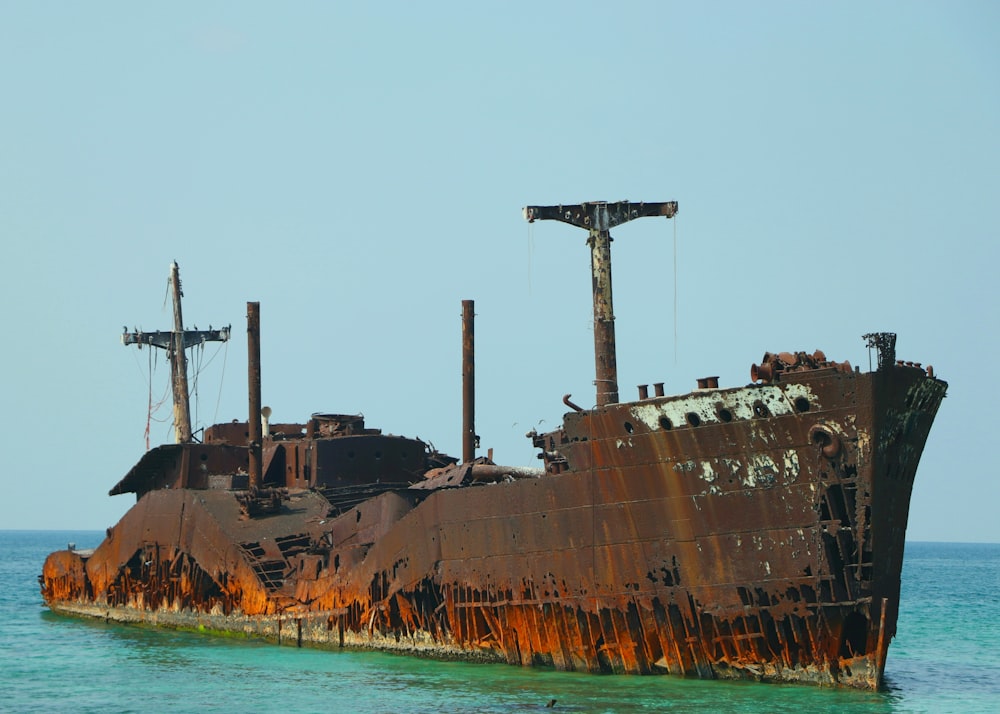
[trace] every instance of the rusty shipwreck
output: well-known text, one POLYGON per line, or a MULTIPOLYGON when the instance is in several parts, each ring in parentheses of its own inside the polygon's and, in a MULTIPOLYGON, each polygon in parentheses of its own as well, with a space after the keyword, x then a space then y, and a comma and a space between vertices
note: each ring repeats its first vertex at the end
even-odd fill
POLYGON ((463 459, 448 458, 420 440, 385 434, 355 415, 315 414, 300 424, 273 424, 260 402, 259 304, 248 303, 249 421, 211 426, 197 442, 190 432, 184 352, 194 342, 228 338, 228 331, 184 331, 175 265, 175 330, 156 333, 125 333, 124 342, 165 348, 172 358, 177 442, 150 449, 110 493, 135 493, 137 501, 94 551, 62 550, 48 556, 39 582, 45 603, 58 613, 261 636, 285 644, 370 648, 581 671, 786 681, 871 688, 880 686, 896 624, 909 502, 917 464, 947 384, 916 363, 897 361, 892 333, 865 335, 878 366, 865 373, 817 352, 768 353, 751 369, 751 384, 724 389, 711 377, 690 393, 668 397, 660 384, 641 388, 635 402, 619 399, 611 296, 610 229, 637 217, 675 215, 677 203, 599 203, 525 208, 525 218, 559 220, 588 230, 593 272, 597 406, 583 410, 569 401, 561 427, 547 433, 530 433, 542 468, 509 468, 475 456, 471 300, 463 304, 463 459))

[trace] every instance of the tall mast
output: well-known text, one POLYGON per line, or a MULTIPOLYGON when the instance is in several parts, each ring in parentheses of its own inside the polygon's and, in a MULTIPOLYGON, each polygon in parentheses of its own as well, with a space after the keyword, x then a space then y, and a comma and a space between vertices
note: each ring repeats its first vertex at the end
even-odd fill
POLYGON ((674 217, 678 208, 677 202, 646 203, 632 203, 625 201, 614 203, 600 201, 571 205, 545 206, 528 206, 523 209, 525 218, 530 222, 537 220, 556 220, 589 230, 588 243, 590 247, 592 276, 597 406, 603 406, 619 402, 611 273, 610 228, 640 217, 657 216, 674 217))
POLYGON ((184 330, 181 303, 182 292, 178 265, 175 260, 171 265, 169 280, 173 300, 174 330, 169 332, 159 331, 148 333, 136 330, 130 333, 127 328, 123 328, 122 343, 126 345, 135 344, 141 349, 143 345, 165 349, 171 365, 171 381, 173 398, 175 437, 176 443, 186 443, 192 441, 192 429, 190 415, 186 349, 197 344, 212 341, 226 342, 229 338, 230 327, 205 330, 184 330))
POLYGON ((186 352, 185 348, 181 301, 182 295, 178 264, 173 260, 170 271, 170 282, 173 300, 174 327, 172 344, 168 354, 171 366, 175 438, 176 443, 186 443, 191 441, 192 431, 191 426, 186 352))

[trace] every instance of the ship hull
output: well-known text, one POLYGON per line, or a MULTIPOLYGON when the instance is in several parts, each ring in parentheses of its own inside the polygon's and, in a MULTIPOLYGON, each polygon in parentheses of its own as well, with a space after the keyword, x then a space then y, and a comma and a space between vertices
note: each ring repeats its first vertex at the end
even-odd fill
POLYGON ((548 468, 541 478, 453 479, 447 487, 392 489, 336 514, 316 490, 292 490, 281 515, 242 518, 234 494, 225 490, 157 490, 146 493, 91 555, 62 550, 49 557, 42 575, 43 596, 54 611, 114 620, 245 634, 297 645, 369 648, 578 671, 749 679, 878 688, 895 630, 907 513, 917 462, 946 385, 915 368, 895 366, 865 374, 831 368, 792 373, 773 383, 655 398, 566 414, 562 429, 534 437, 548 468))

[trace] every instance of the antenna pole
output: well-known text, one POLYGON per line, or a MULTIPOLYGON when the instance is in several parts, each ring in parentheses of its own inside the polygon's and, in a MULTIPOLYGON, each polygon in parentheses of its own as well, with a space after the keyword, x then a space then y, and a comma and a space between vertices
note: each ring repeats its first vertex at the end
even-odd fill
POLYGON ((206 331, 192 330, 184 331, 181 304, 182 291, 178 265, 176 261, 171 264, 169 280, 173 299, 174 330, 169 332, 161 331, 147 333, 136 330, 130 333, 125 327, 121 339, 124 345, 136 344, 140 349, 145 345, 166 349, 171 366, 171 379, 174 407, 175 443, 186 443, 192 441, 192 429, 190 415, 186 351, 191 346, 209 341, 225 342, 229 339, 230 327, 218 330, 210 329, 206 331))
POLYGON ((610 242, 610 228, 640 217, 657 216, 673 217, 677 211, 677 202, 649 203, 631 203, 626 201, 611 203, 601 201, 572 205, 544 206, 530 206, 523 209, 525 218, 530 222, 537 220, 556 220, 589 230, 588 243, 590 248, 592 278, 597 406, 603 406, 619 402, 613 305, 610 242))

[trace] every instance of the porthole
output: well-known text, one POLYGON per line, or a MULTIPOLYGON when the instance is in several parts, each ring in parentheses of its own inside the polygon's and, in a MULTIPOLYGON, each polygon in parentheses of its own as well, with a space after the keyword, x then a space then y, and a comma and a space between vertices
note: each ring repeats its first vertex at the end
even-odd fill
POLYGON ((809 400, 802 396, 798 396, 794 401, 794 406, 797 412, 803 413, 809 411, 810 405, 809 400))
POLYGON ((660 427, 664 430, 670 430, 673 426, 671 420, 665 416, 661 416, 659 420, 660 427))
POLYGON ((753 407, 754 413, 757 417, 768 417, 770 413, 766 405, 761 401, 759 400, 754 403, 753 407))
POLYGON ((624 424, 625 431, 630 434, 632 434, 634 430, 632 423, 626 421, 624 424))
POLYGON ((686 413, 686 419, 688 424, 693 427, 700 426, 701 420, 697 413, 691 412, 686 413))
POLYGON ((726 408, 723 407, 718 410, 718 416, 721 421, 726 423, 731 422, 733 417, 731 412, 726 408))

